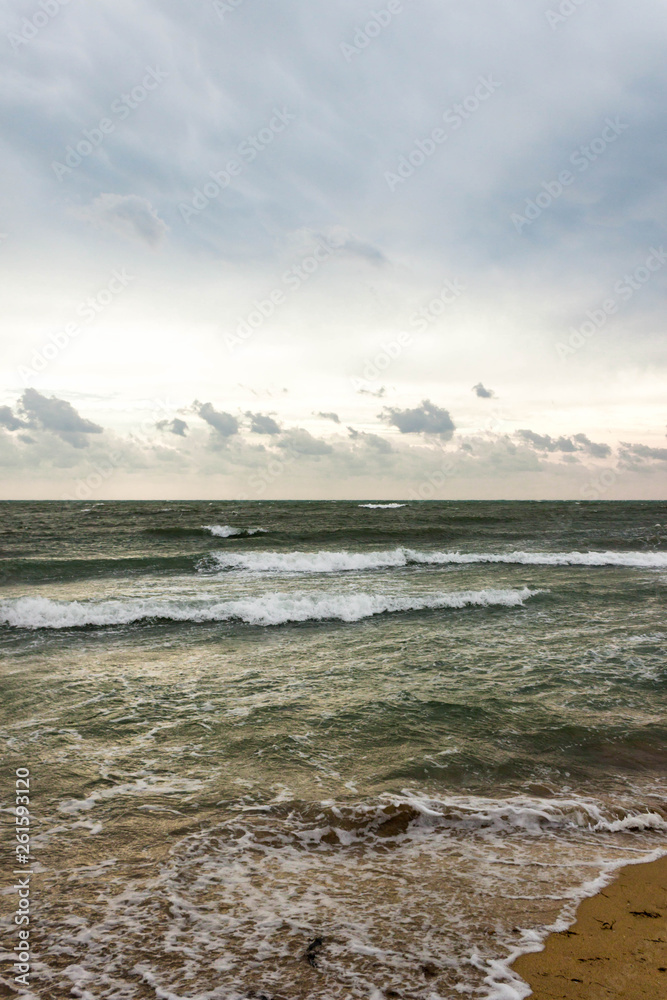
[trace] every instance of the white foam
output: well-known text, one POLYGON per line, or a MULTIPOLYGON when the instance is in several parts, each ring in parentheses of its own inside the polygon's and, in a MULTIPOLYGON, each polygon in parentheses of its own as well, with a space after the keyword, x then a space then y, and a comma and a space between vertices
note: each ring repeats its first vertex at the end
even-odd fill
POLYGON ((406 550, 399 548, 392 551, 366 553, 346 551, 318 551, 314 552, 298 551, 287 552, 269 551, 261 551, 249 553, 211 553, 206 562, 202 564, 201 569, 211 568, 211 561, 218 570, 240 570, 258 573, 334 573, 371 570, 407 566, 406 550))
MULTIPOLYGON (((467 837, 498 837, 519 836, 537 840, 545 836, 551 838, 556 834, 575 834, 579 831, 592 834, 667 832, 667 822, 663 816, 652 811, 629 812, 621 818, 613 818, 599 802, 581 797, 541 798, 522 796, 494 799, 475 796, 449 796, 437 799, 416 795, 407 789, 400 795, 385 794, 375 803, 337 804, 331 800, 319 802, 319 808, 301 812, 298 803, 291 803, 289 812, 293 837, 301 842, 326 847, 337 842, 330 839, 333 833, 340 844, 414 841, 430 842, 435 834, 458 834, 467 837), (402 815, 404 821, 393 834, 388 834, 384 825, 402 815)), ((278 810, 271 818, 276 819, 282 810, 278 810)))
POLYGON ((203 529, 209 531, 213 536, 226 538, 236 536, 244 536, 265 533, 267 533, 266 529, 260 528, 238 528, 228 525, 203 525, 203 529))
POLYGON ((632 568, 667 568, 667 553, 625 552, 578 552, 560 553, 515 551, 507 553, 470 553, 415 550, 398 546, 396 549, 361 552, 345 550, 296 551, 282 552, 270 550, 247 553, 212 553, 199 567, 201 571, 210 570, 211 564, 220 571, 238 570, 260 573, 333 573, 376 570, 414 565, 482 564, 509 564, 541 566, 584 566, 593 567, 614 566, 632 568))
POLYGON ((202 782, 195 779, 178 778, 164 779, 151 776, 146 779, 142 778, 131 782, 120 783, 100 791, 94 791, 85 799, 71 799, 65 800, 57 807, 61 813, 72 815, 94 808, 99 802, 119 796, 129 795, 138 796, 159 794, 164 795, 184 794, 199 791, 202 786, 202 782))
MULTIPOLYGON (((67 943, 70 965, 63 969, 45 955, 43 968, 53 987, 82 996, 131 996, 138 976, 162 1000, 239 1000, 250 995, 280 996, 307 995, 294 960, 303 961, 312 940, 320 937, 319 975, 308 983, 307 994, 315 1000, 380 1000, 392 986, 418 1000, 439 1000, 463 994, 494 1000, 523 1000, 530 989, 509 966, 520 953, 540 950, 549 931, 565 929, 573 920, 578 902, 603 887, 632 850, 634 861, 646 861, 665 852, 641 832, 593 833, 601 818, 613 825, 617 809, 588 798, 515 796, 505 799, 462 796, 435 798, 405 793, 357 802, 327 800, 314 802, 278 795, 270 802, 222 802, 220 823, 198 826, 171 847, 169 860, 143 878, 124 878, 117 866, 112 876, 119 891, 103 895, 95 921, 79 916, 76 894, 49 899, 53 943, 67 943), (402 814, 411 818, 403 832, 388 836, 382 824, 402 814), (428 962, 436 966, 438 979, 426 981, 419 968, 428 962), (535 816, 540 818, 543 836, 531 836, 535 816)), ((74 869, 90 879, 110 877, 100 870, 74 869)))
POLYGON ((44 628, 57 629, 88 626, 123 625, 148 619, 163 619, 185 622, 208 622, 238 620, 251 624, 265 626, 295 622, 337 620, 352 622, 383 613, 481 606, 497 606, 516 607, 541 591, 524 588, 519 590, 509 589, 435 593, 430 595, 405 597, 363 593, 324 593, 319 595, 274 593, 233 601, 205 600, 171 600, 149 599, 88 601, 56 601, 42 597, 25 597, 0 601, 0 622, 18 628, 33 629, 44 628))
POLYGON ((667 832, 667 821, 656 812, 630 813, 619 819, 610 818, 596 801, 579 797, 543 799, 519 796, 498 800, 472 796, 454 796, 441 800, 431 800, 412 796, 406 790, 405 797, 391 799, 396 804, 407 804, 429 822, 443 822, 466 830, 499 833, 521 832, 536 836, 553 829, 580 829, 598 833, 612 833, 646 831, 667 832))
POLYGON ((368 503, 366 504, 361 504, 357 505, 361 508, 376 509, 393 509, 408 506, 404 503, 368 503))
POLYGON ((600 552, 531 552, 517 551, 506 553, 417 552, 412 550, 407 550, 410 561, 431 564, 463 564, 486 563, 556 566, 588 566, 592 567, 613 566, 633 568, 667 568, 667 552, 641 552, 637 551, 619 552, 608 551, 600 552))

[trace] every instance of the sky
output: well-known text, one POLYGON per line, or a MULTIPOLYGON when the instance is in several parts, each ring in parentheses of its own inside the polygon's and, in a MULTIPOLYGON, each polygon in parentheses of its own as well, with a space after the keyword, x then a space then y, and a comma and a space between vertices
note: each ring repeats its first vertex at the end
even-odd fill
POLYGON ((0 497, 6 499, 664 499, 667 467, 664 308, 667 274, 665 4, 656 0, 449 0, 319 0, 142 0, 8 0, 0 13, 1 70, 0 245, 1 294, 0 497))

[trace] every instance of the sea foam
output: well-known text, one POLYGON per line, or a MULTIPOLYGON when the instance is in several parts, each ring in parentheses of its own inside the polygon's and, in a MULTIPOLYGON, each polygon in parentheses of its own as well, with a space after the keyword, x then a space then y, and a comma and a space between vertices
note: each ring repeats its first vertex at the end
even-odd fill
POLYGON ((422 551, 401 547, 391 550, 364 552, 322 550, 313 552, 303 551, 280 552, 267 550, 249 553, 212 553, 200 565, 200 571, 215 569, 222 571, 240 570, 258 573, 332 573, 399 568, 412 565, 499 564, 545 566, 619 567, 653 569, 667 568, 667 552, 535 552, 515 551, 506 553, 422 551))
POLYGON ((434 609, 458 609, 470 606, 496 606, 517 607, 540 591, 523 588, 456 592, 404 597, 364 593, 296 594, 272 593, 231 601, 145 599, 86 601, 57 601, 42 597, 25 597, 0 601, 0 624, 27 629, 58 629, 78 627, 124 625, 149 619, 168 620, 176 622, 220 622, 237 620, 254 625, 268 626, 296 622, 337 620, 353 622, 383 613, 416 611, 434 609))
POLYGON ((393 503, 371 503, 361 504, 357 505, 361 508, 374 509, 394 509, 403 507, 408 506, 404 503, 391 502, 393 503))

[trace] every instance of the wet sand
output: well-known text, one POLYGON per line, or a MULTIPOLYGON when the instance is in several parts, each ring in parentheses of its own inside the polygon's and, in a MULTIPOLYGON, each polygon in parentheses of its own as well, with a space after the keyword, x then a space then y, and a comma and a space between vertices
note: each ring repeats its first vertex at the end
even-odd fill
POLYGON ((667 855, 657 861, 623 868, 616 879, 597 895, 582 902, 578 910, 576 923, 567 931, 549 936, 544 951, 521 956, 514 964, 515 971, 530 984, 535 1000, 606 1000, 610 998, 629 1000, 667 1000, 667 855))

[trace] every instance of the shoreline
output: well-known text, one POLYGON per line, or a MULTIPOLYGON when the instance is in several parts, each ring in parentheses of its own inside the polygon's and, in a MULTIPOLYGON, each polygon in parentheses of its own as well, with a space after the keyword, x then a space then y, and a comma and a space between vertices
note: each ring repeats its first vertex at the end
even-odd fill
POLYGON ((566 930, 550 934, 542 950, 522 954, 511 963, 511 970, 529 985, 535 1000, 596 1000, 604 998, 643 1000, 667 1000, 667 854, 658 859, 624 866, 617 871, 612 881, 596 894, 583 900, 577 908, 575 922, 566 930))

